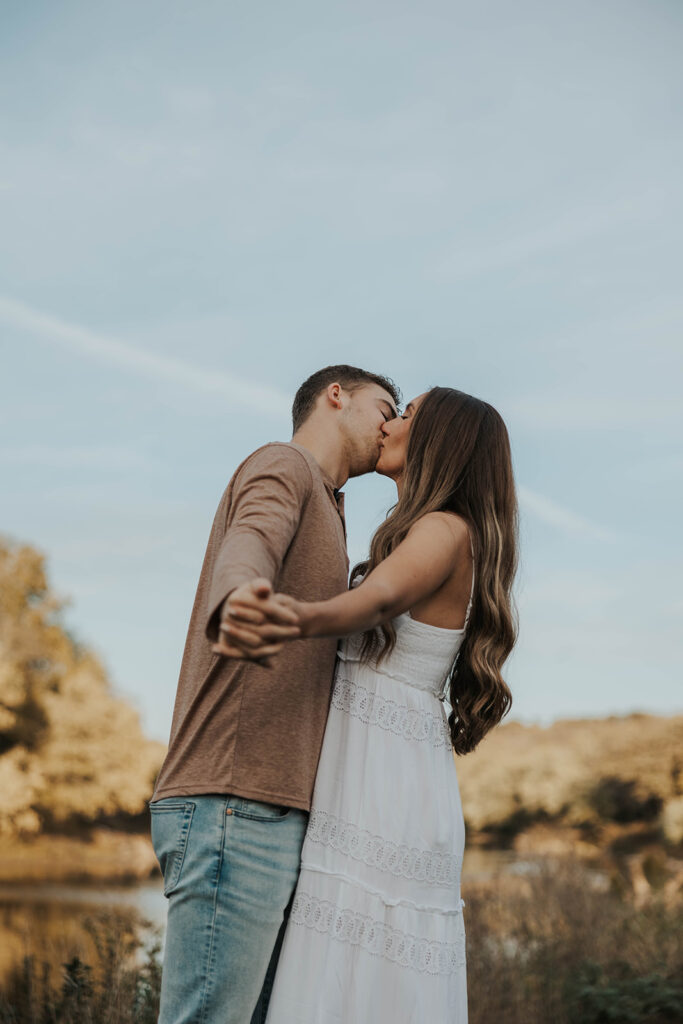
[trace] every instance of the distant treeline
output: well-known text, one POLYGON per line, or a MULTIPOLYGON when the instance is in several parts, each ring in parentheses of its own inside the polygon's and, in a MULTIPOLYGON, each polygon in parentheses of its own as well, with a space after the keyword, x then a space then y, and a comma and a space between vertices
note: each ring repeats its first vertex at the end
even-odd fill
MULTIPOLYGON (((94 653, 72 638, 62 621, 63 602, 53 593, 46 576, 44 556, 33 548, 0 540, 0 793, 0 835, 25 837, 46 832, 65 832, 104 823, 121 827, 143 816, 165 748, 143 736, 137 713, 122 699, 113 694, 104 669, 94 653)), ((683 718, 635 715, 619 718, 560 721, 547 728, 523 726, 513 722, 496 728, 473 754, 456 760, 469 833, 490 833, 492 843, 500 844, 540 823, 584 828, 641 823, 671 846, 683 844, 683 718)))
POLYGON ((474 753, 457 761, 465 815, 470 830, 491 832, 494 837, 512 836, 540 824, 576 827, 599 839, 600 827, 647 828, 649 835, 675 847, 683 842, 683 716, 663 717, 636 714, 618 718, 563 720, 545 728, 511 723, 496 728, 474 753))

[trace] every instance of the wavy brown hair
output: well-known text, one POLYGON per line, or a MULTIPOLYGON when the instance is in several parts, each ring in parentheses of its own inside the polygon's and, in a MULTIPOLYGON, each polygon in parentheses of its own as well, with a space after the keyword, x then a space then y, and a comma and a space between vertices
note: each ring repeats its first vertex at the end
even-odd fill
MULTIPOLYGON (((460 755, 472 751, 490 729, 500 722, 511 706, 512 695, 500 672, 516 641, 517 629, 511 590, 517 564, 518 513, 508 432, 500 415, 490 404, 454 389, 436 386, 425 395, 415 414, 410 429, 401 495, 372 539, 369 560, 354 567, 352 578, 362 573, 367 575, 401 543, 414 523, 428 512, 445 511, 458 514, 468 525, 474 555, 474 584, 473 603, 466 632, 449 674, 450 728, 454 750, 460 755)), ((366 631, 362 649, 363 659, 383 660, 395 645, 396 633, 390 621, 377 630, 366 631)))

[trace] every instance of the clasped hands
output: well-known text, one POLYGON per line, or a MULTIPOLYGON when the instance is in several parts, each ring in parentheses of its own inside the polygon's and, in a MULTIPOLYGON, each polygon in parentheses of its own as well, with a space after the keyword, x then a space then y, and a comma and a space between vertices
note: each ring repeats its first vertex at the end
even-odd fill
POLYGON ((258 662, 265 667, 269 667, 269 657, 280 652, 286 641, 298 638, 301 634, 300 618, 295 609, 299 602, 285 594, 274 594, 272 584, 266 579, 258 578, 235 589, 224 602, 221 611, 218 642, 211 647, 214 653, 233 658, 258 662))

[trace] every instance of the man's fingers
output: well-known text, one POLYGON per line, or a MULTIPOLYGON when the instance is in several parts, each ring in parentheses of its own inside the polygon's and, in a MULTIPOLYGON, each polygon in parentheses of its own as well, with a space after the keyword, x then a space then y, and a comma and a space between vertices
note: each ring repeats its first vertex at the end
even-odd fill
POLYGON ((212 652, 221 655, 228 657, 249 660, 252 658, 251 654, 247 654, 240 648, 222 641, 212 645, 212 652))
POLYGON ((249 606, 237 604, 229 607, 229 612, 230 618, 238 621, 247 622, 260 625, 266 621, 266 617, 263 612, 249 606))
POLYGON ((212 652, 235 658, 239 658, 252 661, 281 652, 283 648, 283 643, 264 643, 257 647, 252 647, 246 648, 239 644, 223 640, 212 645, 212 652))
MULTIPOLYGON (((293 625, 298 624, 299 618, 296 612, 287 606, 280 600, 273 597, 269 598, 249 601, 240 597, 233 600, 231 596, 227 603, 227 613, 232 618, 242 618, 245 613, 258 613, 272 622, 284 625, 288 624, 293 625)), ((248 621, 256 622, 255 618, 248 621)))
POLYGON ((268 644, 247 651, 236 645, 220 642, 212 645, 212 651, 216 654, 236 659, 255 662, 264 667, 269 668, 270 666, 266 659, 281 652, 283 644, 268 644))
POLYGON ((252 581, 250 585, 258 597, 262 598, 266 597, 272 593, 272 585, 270 581, 264 578, 257 578, 252 581))
POLYGON ((229 623, 221 624, 220 631, 226 642, 236 644, 244 647, 249 650, 263 645, 264 641, 262 637, 258 633, 251 630, 246 626, 231 622, 229 623))

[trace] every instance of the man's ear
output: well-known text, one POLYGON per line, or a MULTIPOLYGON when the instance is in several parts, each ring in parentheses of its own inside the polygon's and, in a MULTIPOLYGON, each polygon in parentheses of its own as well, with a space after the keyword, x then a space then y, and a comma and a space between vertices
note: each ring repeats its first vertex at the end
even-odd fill
POLYGON ((327 398, 329 402, 334 408, 341 409, 342 407, 342 394, 343 390, 340 384, 335 382, 329 385, 327 389, 327 398))

